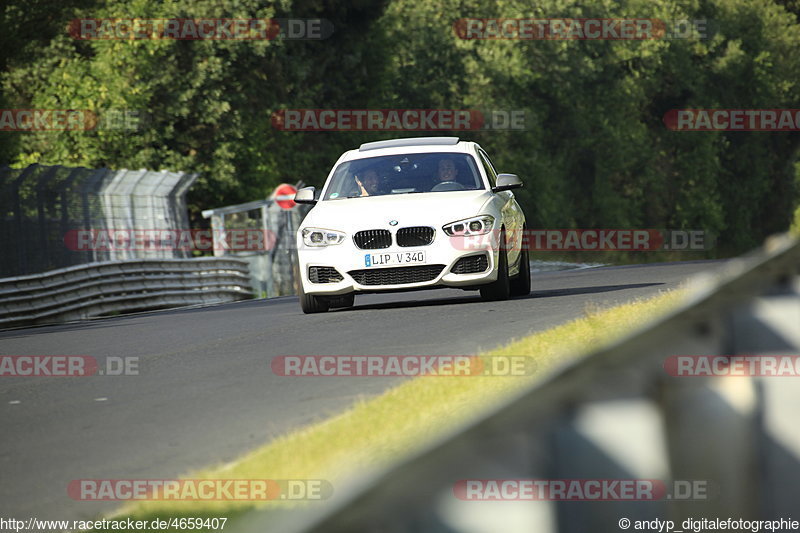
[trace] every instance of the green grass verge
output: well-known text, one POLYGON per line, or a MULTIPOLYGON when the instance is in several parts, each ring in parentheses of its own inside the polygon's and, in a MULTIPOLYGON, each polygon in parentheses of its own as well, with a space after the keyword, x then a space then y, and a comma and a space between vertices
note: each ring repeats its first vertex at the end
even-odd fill
MULTIPOLYGON (((376 397, 360 401, 343 413, 280 437, 229 464, 211 468, 184 476, 190 479, 325 479, 335 484, 361 470, 385 465, 419 448, 436 436, 463 423, 515 391, 538 379, 554 365, 614 341, 633 329, 673 309, 684 297, 683 291, 673 291, 645 300, 605 309, 594 306, 587 307, 583 317, 512 343, 482 356, 523 355, 534 357, 537 363, 534 375, 522 377, 423 377, 406 381, 376 397)), ((150 501, 123 507, 113 518, 130 517, 139 520, 151 520, 156 517, 233 517, 254 507, 290 505, 281 501, 258 503, 238 501, 192 502, 150 501)))

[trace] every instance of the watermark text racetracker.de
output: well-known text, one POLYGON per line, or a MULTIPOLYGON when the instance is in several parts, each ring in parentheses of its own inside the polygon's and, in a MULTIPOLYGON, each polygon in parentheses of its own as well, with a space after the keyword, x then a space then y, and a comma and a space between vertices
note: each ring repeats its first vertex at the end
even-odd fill
POLYGON ((710 249, 714 244, 714 239, 706 232, 702 230, 615 229, 538 229, 501 233, 499 229, 475 235, 466 225, 454 226, 450 231, 450 241, 453 247, 464 250, 477 250, 499 246, 509 249, 520 249, 538 252, 551 251, 567 252, 576 251, 596 251, 600 252, 619 251, 643 252, 650 251, 702 251, 710 249))
POLYGON ((302 500, 311 501, 329 499, 333 493, 333 486, 329 481, 322 479, 78 479, 70 482, 67 488, 67 493, 72 500, 85 501, 229 501, 235 500, 248 501, 302 500))
POLYGON ((800 109, 673 109, 664 114, 663 121, 667 128, 674 131, 730 131, 753 132, 777 132, 800 131, 800 109))
POLYGON ((406 355, 402 356, 370 355, 284 355, 275 357, 271 361, 271 369, 275 375, 290 377, 416 377, 420 376, 437 377, 515 377, 532 375, 536 368, 535 360, 529 356, 481 356, 451 355, 406 355))
POLYGON ((709 22, 704 19, 695 19, 667 20, 646 18, 473 18, 462 18, 455 21, 453 28, 458 38, 466 40, 631 40, 709 38, 709 22))
POLYGON ((108 356, 100 358, 84 355, 0 355, 0 377, 78 377, 101 376, 130 376, 139 375, 139 358, 135 356, 108 356))
POLYGON ((134 18, 83 18, 71 20, 68 31, 71 37, 78 40, 224 40, 245 41, 283 39, 300 40, 318 40, 330 38, 334 31, 334 26, 329 20, 318 18, 311 19, 291 18, 164 18, 160 19, 134 18))
POLYGON ((653 479, 462 479, 453 484, 453 495, 459 499, 467 501, 638 501, 677 500, 707 500, 709 485, 706 480, 676 480, 668 481, 653 479))
POLYGON ((79 229, 67 231, 64 236, 64 243, 67 249, 73 251, 170 251, 174 250, 189 251, 234 251, 243 252, 266 251, 273 249, 277 240, 277 235, 272 230, 246 229, 206 230, 199 229, 79 229))
POLYGON ((800 377, 800 354, 786 355, 674 355, 667 358, 664 362, 664 368, 667 374, 674 377, 800 377))
POLYGON ((337 131, 464 131, 487 130, 526 130, 527 112, 523 109, 505 109, 487 110, 465 109, 282 109, 274 112, 271 118, 272 128, 283 131, 308 132, 337 131))
POLYGON ((0 109, 0 131, 29 132, 99 131, 135 131, 140 130, 147 119, 147 115, 138 110, 128 109, 105 109, 99 110, 77 109, 0 109))

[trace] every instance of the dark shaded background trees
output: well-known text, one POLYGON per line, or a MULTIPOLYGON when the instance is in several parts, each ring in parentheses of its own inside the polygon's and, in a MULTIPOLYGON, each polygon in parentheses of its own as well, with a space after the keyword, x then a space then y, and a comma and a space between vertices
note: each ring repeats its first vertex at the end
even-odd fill
POLYGON ((266 3, 255 0, 105 0, 11 1, 3 7, 0 41, 2 77, 1 107, 147 110, 139 132, 2 133, 0 159, 18 165, 34 163, 200 171, 204 176, 189 196, 194 210, 263 197, 278 182, 300 180, 320 185, 337 156, 361 142, 395 136, 388 133, 305 133, 272 129, 269 116, 281 108, 370 108, 527 109, 527 130, 460 133, 482 143, 502 169, 520 173, 529 185, 520 195, 532 227, 628 227, 699 228, 718 234, 722 253, 736 253, 754 246, 767 234, 786 229, 799 200, 798 133, 673 132, 665 128, 661 117, 674 108, 799 108, 800 26, 796 2, 757 0, 651 0, 600 1, 581 6, 550 0, 532 4, 519 0, 479 0, 291 1, 266 3), (317 17, 331 20, 336 32, 325 41, 75 41, 66 31, 72 17, 123 17, 317 17), (612 17, 713 20, 714 33, 707 39, 631 41, 463 41, 452 30, 456 18, 473 17, 612 17))

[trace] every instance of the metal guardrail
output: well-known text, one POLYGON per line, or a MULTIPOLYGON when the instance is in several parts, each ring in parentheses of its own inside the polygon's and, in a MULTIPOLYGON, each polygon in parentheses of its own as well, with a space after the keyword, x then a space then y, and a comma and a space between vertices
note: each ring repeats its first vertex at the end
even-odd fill
POLYGON ((98 262, 55 270, 39 274, 0 279, 0 327, 8 327, 88 318, 111 313, 136 311, 240 300, 252 297, 247 262, 228 258, 197 258, 193 259, 162 259, 98 262))
POLYGON ((664 362, 673 355, 800 355, 800 243, 784 237, 771 240, 761 253, 729 262, 720 274, 694 280, 688 301, 676 310, 609 347, 601 349, 563 367, 506 402, 402 462, 336 487, 335 497, 320 508, 304 508, 284 516, 260 510, 240 519, 239 531, 326 532, 551 532, 621 531, 619 520, 628 518, 634 531, 637 520, 672 520, 683 531, 688 518, 796 519, 800 481, 800 387, 795 377, 672 377, 665 371, 664 362), (675 481, 703 481, 707 496, 687 502, 677 497, 648 501, 466 501, 453 495, 456 481, 472 479, 662 479, 671 490, 675 481))

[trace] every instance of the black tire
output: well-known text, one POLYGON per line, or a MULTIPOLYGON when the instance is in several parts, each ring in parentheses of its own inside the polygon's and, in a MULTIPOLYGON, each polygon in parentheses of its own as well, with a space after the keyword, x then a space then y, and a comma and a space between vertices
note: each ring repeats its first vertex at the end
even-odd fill
POLYGON ((505 235, 501 235, 501 246, 499 251, 498 268, 498 276, 496 281, 486 285, 481 286, 480 291, 481 298, 486 301, 498 301, 507 300, 510 296, 510 282, 508 272, 508 267, 507 252, 505 248, 505 235))
POLYGON ((529 253, 527 249, 523 249, 520 254, 519 274, 511 280, 510 287, 510 292, 511 296, 526 296, 530 294, 531 288, 531 277, 530 268, 529 253))
POLYGON ((311 295, 305 293, 301 283, 299 298, 302 311, 306 314, 319 313, 327 312, 329 308, 328 302, 323 298, 311 295))

